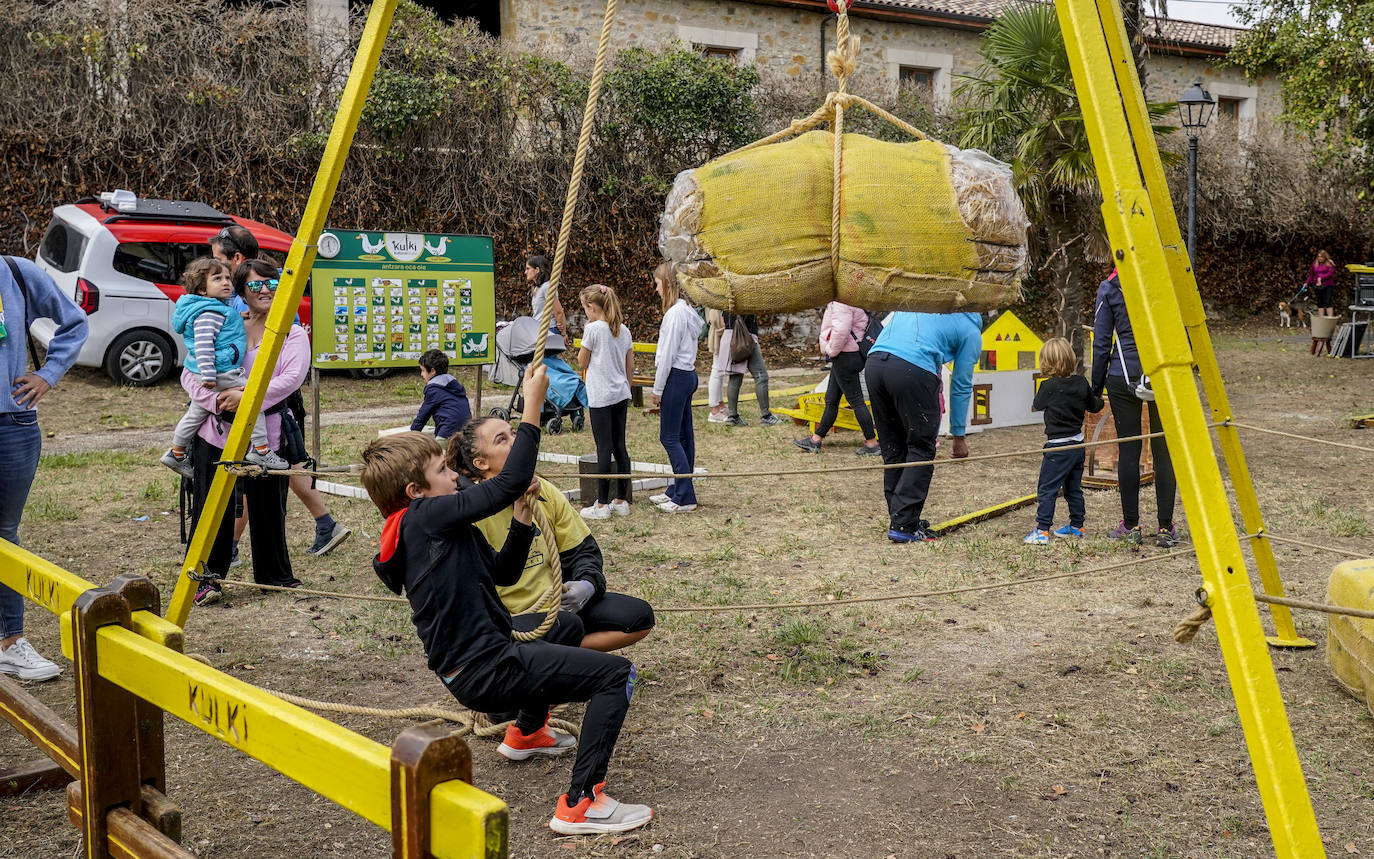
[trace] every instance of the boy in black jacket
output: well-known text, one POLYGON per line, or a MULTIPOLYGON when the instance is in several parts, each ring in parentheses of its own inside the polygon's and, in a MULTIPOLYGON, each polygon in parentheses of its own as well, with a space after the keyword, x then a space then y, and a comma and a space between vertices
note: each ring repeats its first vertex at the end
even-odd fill
POLYGON ((1036 526, 1024 540, 1026 544, 1047 545, 1050 540, 1057 497, 1062 487, 1069 511, 1070 523, 1053 531, 1053 537, 1083 537, 1086 512, 1082 481, 1085 459, 1085 449, 1061 450, 1056 449, 1082 443, 1085 412, 1099 412, 1104 406, 1102 398, 1094 394, 1087 379, 1075 372, 1077 360, 1070 343, 1062 337, 1045 342, 1040 354, 1041 371, 1048 377, 1042 381, 1033 401, 1033 410, 1043 411, 1047 441, 1045 445, 1038 487, 1038 505, 1036 526))
POLYGON ((550 706, 572 701, 588 701, 570 791, 559 798, 550 827, 563 834, 619 832, 649 823, 653 811, 646 806, 620 804, 603 792, 607 765, 627 710, 634 671, 625 658, 546 641, 514 643, 510 616, 501 602, 495 587, 515 583, 523 572, 534 531, 525 492, 531 487, 539 439, 538 415, 549 382, 541 364, 527 371, 523 390, 526 408, 502 473, 462 493, 455 493, 457 476, 447 468, 437 442, 422 434, 402 433, 373 441, 364 449, 362 483, 386 520, 374 569, 389 589, 406 595, 431 667, 461 704, 478 712, 519 711, 515 724, 508 729, 504 745, 529 754, 559 755, 573 747, 572 738, 546 727, 550 706), (503 549, 495 553, 472 524, 512 504, 516 511, 503 549))

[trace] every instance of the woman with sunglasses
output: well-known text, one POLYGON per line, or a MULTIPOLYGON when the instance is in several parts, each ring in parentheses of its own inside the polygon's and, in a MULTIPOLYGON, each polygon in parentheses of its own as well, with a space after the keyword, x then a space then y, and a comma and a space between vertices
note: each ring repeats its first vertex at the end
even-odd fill
MULTIPOLYGON (((285 505, 288 483, 282 475, 240 479, 251 531, 254 582, 285 587, 298 587, 302 584, 294 576, 285 539, 285 505)), ((181 381, 191 399, 212 413, 195 438, 191 453, 194 475, 193 517, 198 517, 214 475, 215 463, 223 459, 223 445, 244 392, 243 388, 217 392, 203 387, 197 375, 183 370, 181 381)), ((244 324, 247 335, 247 348, 243 361, 244 371, 250 375, 265 333, 265 321, 279 283, 279 270, 270 260, 254 259, 240 263, 233 275, 234 290, 248 304, 244 324)), ((263 411, 273 408, 301 386, 308 371, 310 359, 308 337, 300 326, 292 325, 271 375, 263 403, 263 411)), ((216 579, 227 576, 233 539, 233 515, 224 516, 205 565, 209 577, 199 588, 193 602, 200 607, 222 598, 216 579)), ((268 443, 275 449, 281 445, 281 416, 270 412, 267 416, 268 443)))

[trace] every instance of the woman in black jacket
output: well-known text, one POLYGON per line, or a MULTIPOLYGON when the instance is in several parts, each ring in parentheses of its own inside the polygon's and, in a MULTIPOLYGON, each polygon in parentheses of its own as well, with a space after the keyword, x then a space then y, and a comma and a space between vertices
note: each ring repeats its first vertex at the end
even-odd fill
MULTIPOLYGON (((1141 414, 1144 402, 1136 391, 1148 390, 1148 379, 1144 375, 1118 275, 1115 269, 1110 277, 1101 283, 1097 292, 1094 329, 1092 373, 1092 393, 1100 397, 1105 387, 1117 436, 1123 438, 1141 434, 1141 414)), ((1144 540, 1139 518, 1139 499, 1141 440, 1119 443, 1117 475, 1123 520, 1106 535, 1138 545, 1144 540)), ((1179 536, 1173 522, 1177 486, 1165 437, 1158 436, 1151 439, 1158 524, 1154 539, 1162 549, 1178 546, 1179 536)), ((1149 408, 1149 426, 1152 433, 1162 432, 1156 407, 1149 408)))

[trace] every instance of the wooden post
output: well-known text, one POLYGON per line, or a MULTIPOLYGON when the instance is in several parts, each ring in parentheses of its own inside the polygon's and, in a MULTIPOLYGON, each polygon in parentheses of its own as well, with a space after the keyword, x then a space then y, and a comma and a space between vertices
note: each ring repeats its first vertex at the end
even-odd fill
MULTIPOLYGON (((164 723, 163 712, 160 708, 135 697, 137 718, 139 765, 139 782, 152 787, 161 793, 165 793, 164 723)), ((121 595, 129 605, 130 612, 144 610, 160 616, 160 593, 155 585, 145 577, 129 574, 118 576, 108 587, 121 595)), ((175 650, 180 651, 180 646, 175 646, 175 650)))
POLYGON ((482 394, 482 387, 483 365, 479 364, 474 366, 476 371, 475 390, 475 397, 471 404, 471 411, 474 417, 484 414, 481 404, 482 394))
POLYGON ((0 769, 0 797, 9 797, 18 796, 35 791, 62 788, 74 779, 61 765, 45 758, 27 763, 0 769))
MULTIPOLYGON (((197 859, 194 855, 180 847, 177 840, 158 830, 146 820, 138 817, 126 808, 115 808, 108 813, 107 827, 110 834, 109 855, 114 859, 197 859)), ((83 798, 80 782, 74 782, 68 785, 67 796, 69 819, 74 826, 84 829, 83 798)))
POLYGON ((393 856, 397 859, 431 859, 430 844, 430 793, 437 784, 455 779, 471 783, 471 753, 466 741, 452 733, 452 727, 440 720, 406 729, 397 739, 392 748, 391 766, 392 823, 393 856))
POLYGON ((131 627, 131 612, 126 598, 114 591, 100 587, 83 593, 73 604, 72 635, 73 659, 76 671, 76 690, 81 759, 82 824, 86 859, 107 859, 110 855, 107 815, 113 807, 126 806, 135 816, 142 813, 137 698, 99 675, 96 638, 102 626, 115 625, 127 628, 131 627))

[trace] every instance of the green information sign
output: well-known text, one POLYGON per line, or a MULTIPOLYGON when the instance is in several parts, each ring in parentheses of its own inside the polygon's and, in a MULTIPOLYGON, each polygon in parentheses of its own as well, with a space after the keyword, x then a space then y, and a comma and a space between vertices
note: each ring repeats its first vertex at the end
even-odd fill
POLYGON ((312 348, 314 365, 321 368, 414 366, 421 354, 433 348, 445 352, 453 364, 480 364, 493 362, 495 326, 493 238, 486 236, 465 236, 328 229, 321 234, 312 275, 312 348))

